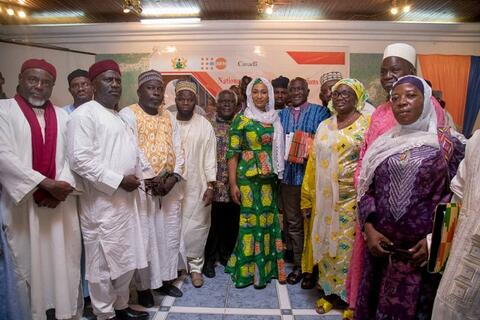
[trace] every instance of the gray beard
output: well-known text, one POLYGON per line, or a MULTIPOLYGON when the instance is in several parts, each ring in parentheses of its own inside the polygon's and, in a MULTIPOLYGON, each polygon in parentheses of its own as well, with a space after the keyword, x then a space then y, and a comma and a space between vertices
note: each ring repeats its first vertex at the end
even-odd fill
POLYGON ((36 107, 40 107, 44 105, 46 101, 47 100, 41 99, 43 100, 39 99, 38 99, 30 97, 29 96, 28 101, 32 106, 36 107))

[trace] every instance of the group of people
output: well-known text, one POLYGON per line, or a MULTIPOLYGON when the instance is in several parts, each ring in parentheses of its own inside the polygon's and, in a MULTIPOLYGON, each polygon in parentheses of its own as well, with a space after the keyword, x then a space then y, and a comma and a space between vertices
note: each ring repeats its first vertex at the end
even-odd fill
POLYGON ((122 107, 118 105, 122 91, 120 66, 113 60, 98 61, 87 70, 74 70, 67 79, 74 102, 62 109, 54 106, 50 99, 56 79, 56 68, 45 60, 29 59, 21 66, 16 97, 0 101, 0 259, 0 295, 4 303, 0 310, 9 319, 70 319, 82 314, 83 303, 90 300, 96 319, 147 319, 148 313, 129 308, 130 287, 135 287, 139 304, 149 308, 154 305, 152 290, 178 298, 183 294, 173 283, 185 269, 194 287, 201 288, 205 277, 215 277, 217 262, 222 263, 237 289, 252 285, 260 290, 273 279, 306 289, 319 288, 319 297, 314 307, 321 315, 336 307, 343 310, 343 319, 431 319, 479 319, 480 229, 475 205, 480 196, 475 180, 478 172, 478 133, 468 142, 464 161, 466 139, 447 125, 445 113, 425 80, 415 75, 416 50, 408 44, 398 43, 386 47, 379 75, 388 99, 375 109, 368 101, 368 94, 361 82, 332 71, 321 76, 321 105, 310 103, 306 79, 243 77, 240 86, 218 92, 213 117, 197 106, 197 85, 191 81, 176 81, 174 106, 164 104, 165 86, 161 73, 151 69, 138 76, 137 103, 122 107), (444 275, 428 273, 426 267, 436 205, 452 201, 453 192, 463 205, 451 256, 444 275), (292 272, 286 273, 285 261, 292 263, 292 272))

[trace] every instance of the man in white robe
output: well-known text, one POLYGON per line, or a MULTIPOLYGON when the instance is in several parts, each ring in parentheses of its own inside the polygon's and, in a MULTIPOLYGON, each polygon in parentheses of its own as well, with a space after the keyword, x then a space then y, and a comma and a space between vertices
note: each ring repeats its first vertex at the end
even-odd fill
POLYGON ((185 247, 188 271, 190 272, 192 283, 195 287, 201 287, 203 283, 202 270, 204 263, 204 251, 209 231, 211 220, 211 205, 214 194, 213 190, 216 179, 216 137, 213 127, 206 118, 195 113, 194 109, 197 101, 197 89, 194 83, 186 81, 179 81, 176 85, 176 104, 177 108, 176 117, 180 128, 182 145, 185 157, 185 180, 185 194, 182 205, 182 238, 185 247))
POLYGON ((86 258, 86 278, 89 283, 89 291, 94 312, 98 319, 146 319, 149 313, 132 310, 128 305, 129 295, 129 285, 135 270, 147 267, 146 252, 141 234, 141 225, 136 201, 141 173, 140 155, 132 130, 115 110, 121 95, 121 74, 117 63, 112 60, 103 60, 92 65, 88 72, 94 88, 94 100, 81 105, 71 115, 68 125, 68 156, 72 170, 84 179, 84 192, 80 197, 80 218, 86 258))
MULTIPOLYGON (((31 59, 24 62, 19 77, 18 93, 14 98, 0 101, 0 183, 3 188, 0 198, 0 211, 2 215, 3 226, 16 268, 18 279, 17 287, 21 296, 30 296, 31 319, 47 319, 46 311, 54 313, 56 319, 68 319, 76 316, 83 305, 80 293, 80 230, 75 197, 72 193, 77 185, 66 158, 66 130, 68 115, 61 109, 53 106, 49 100, 55 82, 56 72, 54 67, 44 60, 31 59)), ((19 300, 17 307, 22 308, 22 304, 19 300)), ((21 319, 21 310, 17 317, 21 319)))
POLYGON ((480 319, 480 206, 480 131, 477 131, 467 143, 465 157, 459 167, 457 174, 451 184, 451 189, 462 204, 461 212, 454 236, 453 243, 445 271, 438 289, 433 311, 432 320, 469 320, 480 319))
POLYGON ((137 138, 137 142, 147 165, 144 169, 142 187, 146 192, 139 192, 139 207, 142 224, 142 231, 148 254, 149 268, 136 271, 135 282, 139 304, 147 308, 155 305, 150 289, 153 288, 163 294, 178 297, 182 296, 182 292, 171 283, 176 278, 179 262, 179 257, 183 252, 180 241, 181 221, 181 202, 183 198, 183 190, 182 185, 178 183, 182 178, 184 163, 183 151, 181 145, 180 134, 177 122, 172 113, 162 108, 164 85, 161 74, 153 69, 140 74, 138 78, 138 87, 137 91, 139 102, 124 108, 120 111, 120 115, 132 128, 137 138))

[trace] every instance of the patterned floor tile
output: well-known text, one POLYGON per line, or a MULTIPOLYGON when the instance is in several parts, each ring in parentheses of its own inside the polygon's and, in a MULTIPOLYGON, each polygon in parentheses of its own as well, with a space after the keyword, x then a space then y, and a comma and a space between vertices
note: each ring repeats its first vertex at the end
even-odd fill
POLYGON ((299 283, 295 285, 288 285, 288 290, 290 302, 293 309, 313 309, 316 301, 320 297, 320 293, 316 288, 307 290, 302 289, 300 283, 299 283))
POLYGON ((205 314, 175 313, 170 313, 167 317, 166 319, 169 320, 221 320, 223 319, 223 315, 215 314, 205 314))
POLYGON ((244 288, 238 289, 234 287, 233 283, 230 283, 228 292, 227 307, 234 308, 261 308, 268 309, 270 308, 275 309, 279 309, 279 304, 275 285, 276 280, 272 280, 265 288, 261 289, 256 289, 252 286, 244 288))
POLYGON ((297 315, 293 317, 296 320, 340 320, 342 319, 341 315, 297 315))
POLYGON ((223 275, 223 269, 217 267, 218 273, 217 277, 211 278, 204 277, 204 285, 200 288, 194 288, 189 277, 186 278, 182 286, 183 295, 181 298, 177 298, 174 303, 175 306, 181 306, 216 307, 225 307, 229 279, 223 275))
POLYGON ((225 315, 223 319, 226 320, 281 320, 281 318, 280 316, 260 315, 225 315))

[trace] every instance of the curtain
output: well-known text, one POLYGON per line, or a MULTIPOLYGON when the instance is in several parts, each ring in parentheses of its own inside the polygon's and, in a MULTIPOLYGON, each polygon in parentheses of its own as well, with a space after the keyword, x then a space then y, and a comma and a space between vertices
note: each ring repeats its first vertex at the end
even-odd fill
POLYGON ((468 84, 467 98, 466 100, 465 117, 463 125, 463 132, 466 137, 470 137, 472 135, 475 123, 479 113, 480 105, 480 56, 471 56, 471 65, 468 84))
POLYGON ((434 90, 441 90, 443 94, 443 99, 446 103, 446 110, 451 114, 455 123, 459 128, 463 124, 470 66, 471 61, 471 56, 451 55, 418 55, 422 71, 423 78, 431 81, 434 90))

